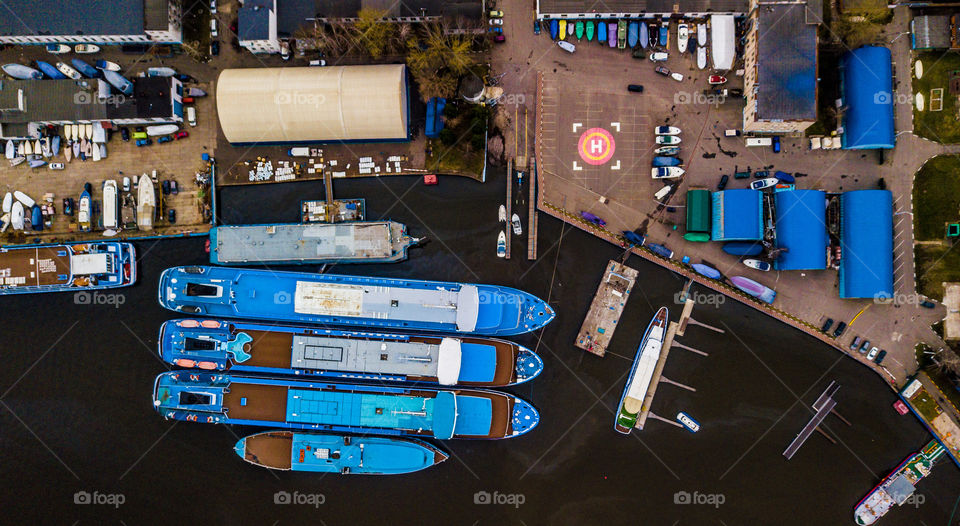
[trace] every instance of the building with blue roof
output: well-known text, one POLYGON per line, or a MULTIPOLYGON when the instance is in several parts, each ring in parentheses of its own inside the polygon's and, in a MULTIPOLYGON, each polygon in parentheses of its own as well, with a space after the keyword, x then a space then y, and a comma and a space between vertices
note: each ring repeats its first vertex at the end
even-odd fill
POLYGON ((826 224, 826 192, 818 190, 794 190, 775 193, 776 247, 785 249, 774 263, 774 268, 778 270, 821 270, 826 268, 826 252, 829 242, 826 224))
POLYGON ((841 69, 841 92, 843 100, 842 123, 843 127, 842 144, 843 149, 892 149, 895 144, 891 51, 887 48, 878 46, 865 46, 847 53, 842 60, 841 69))
POLYGON ((760 191, 748 189, 734 189, 712 193, 711 238, 716 241, 754 241, 763 239, 763 197, 760 191))
POLYGON ((843 193, 840 198, 840 232, 842 253, 839 272, 839 294, 841 298, 891 298, 893 293, 893 204, 891 191, 886 190, 857 190, 843 193))

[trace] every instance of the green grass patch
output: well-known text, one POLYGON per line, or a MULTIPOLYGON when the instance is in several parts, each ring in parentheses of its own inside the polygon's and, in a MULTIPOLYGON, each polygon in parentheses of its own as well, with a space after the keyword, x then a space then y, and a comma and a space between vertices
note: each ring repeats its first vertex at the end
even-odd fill
POLYGON ((960 70, 960 55, 946 52, 925 52, 916 54, 916 59, 923 61, 923 79, 913 79, 913 93, 922 93, 925 100, 924 111, 919 111, 914 107, 914 134, 942 143, 960 143, 960 120, 958 116, 956 96, 949 94, 949 78, 950 72, 960 70), (930 95, 933 88, 943 88, 943 106, 941 111, 930 111, 931 105, 930 95))
POLYGON ((960 281, 960 248, 941 245, 923 245, 915 245, 915 260, 919 293, 942 302, 944 292, 942 283, 960 281))
POLYGON ((960 220, 960 156, 938 156, 928 161, 915 176, 913 192, 914 216, 914 232, 917 240, 926 241, 937 241, 945 239, 945 223, 960 220))
POLYGON ((931 395, 922 387, 910 400, 915 409, 927 420, 931 421, 937 417, 941 412, 939 406, 931 395))

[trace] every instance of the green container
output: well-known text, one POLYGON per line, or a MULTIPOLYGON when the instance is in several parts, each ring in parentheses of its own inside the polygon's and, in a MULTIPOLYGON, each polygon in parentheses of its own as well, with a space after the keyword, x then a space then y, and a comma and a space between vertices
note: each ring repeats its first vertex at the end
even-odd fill
POLYGON ((710 234, 703 232, 689 232, 683 235, 685 240, 693 242, 707 242, 711 240, 710 234))

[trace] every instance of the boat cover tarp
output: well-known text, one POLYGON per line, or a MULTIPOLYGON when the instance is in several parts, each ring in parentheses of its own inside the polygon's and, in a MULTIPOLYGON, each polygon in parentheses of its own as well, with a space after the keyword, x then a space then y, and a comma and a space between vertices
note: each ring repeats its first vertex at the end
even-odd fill
POLYGON ((841 194, 840 227, 842 254, 839 272, 839 294, 841 298, 891 298, 893 291, 893 244, 892 193, 887 190, 860 190, 847 192, 841 194))
POLYGON ((481 398, 463 395, 456 395, 456 407, 457 415, 455 432, 457 436, 485 436, 489 435, 492 425, 492 400, 485 398, 481 398))
POLYGON ((711 236, 714 241, 722 241, 741 240, 746 241, 759 240, 763 239, 762 202, 762 194, 759 190, 743 189, 735 189, 712 193, 712 227, 711 236))
POLYGON ((459 382, 492 382, 494 378, 496 370, 496 351, 495 347, 491 345, 471 343, 461 343, 462 359, 459 377, 459 382))
POLYGON ((891 52, 888 48, 876 46, 864 46, 846 54, 842 60, 841 77, 843 102, 846 109, 843 113, 843 123, 842 148, 847 149, 887 149, 894 148, 895 142, 891 52))
POLYGON ((787 248, 774 263, 774 268, 778 270, 810 270, 826 268, 826 251, 829 244, 826 222, 826 193, 819 190, 796 190, 774 193, 776 214, 776 247, 787 248))
MULTIPOLYGON (((459 291, 457 301, 457 309, 456 322, 458 331, 465 332, 471 332, 475 330, 477 326, 481 310, 488 318, 493 311, 490 309, 481 309, 479 293, 477 287, 473 285, 463 285, 459 291)), ((495 320, 486 320, 480 325, 486 328, 488 322, 493 326, 499 325, 499 317, 495 320)))
POLYGON ((687 232, 709 233, 711 230, 711 195, 709 190, 703 189, 694 189, 687 192, 686 203, 687 208, 686 223, 686 228, 687 232))
POLYGON ((434 438, 439 439, 450 439, 458 429, 460 422, 458 422, 458 399, 452 392, 443 391, 438 393, 436 397, 433 401, 433 428, 434 438))
POLYGON ((722 71, 732 69, 735 56, 735 23, 733 15, 711 15, 710 27, 711 45, 712 43, 711 53, 714 69, 722 71))
POLYGON ((438 382, 442 385, 455 385, 461 376, 461 372, 463 359, 460 340, 452 338, 443 338, 439 346, 437 372, 438 382))

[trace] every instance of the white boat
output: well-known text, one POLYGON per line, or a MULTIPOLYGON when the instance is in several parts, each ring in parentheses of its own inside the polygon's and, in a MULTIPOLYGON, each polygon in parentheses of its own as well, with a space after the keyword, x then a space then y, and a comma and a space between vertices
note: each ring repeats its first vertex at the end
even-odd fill
POLYGON ((82 147, 84 155, 88 158, 91 158, 93 155, 93 143, 85 138, 83 141, 82 147))
POLYGON ((770 271, 771 267, 770 263, 756 259, 745 259, 741 262, 746 266, 763 272, 770 271))
POLYGON ((656 137, 655 142, 658 145, 676 145, 682 142, 680 137, 675 135, 661 135, 656 137))
POLYGON ((686 23, 680 23, 677 30, 678 32, 678 52, 682 54, 687 51, 689 36, 689 29, 686 23))
POLYGON ((22 155, 32 155, 33 153, 33 147, 31 141, 27 140, 22 143, 23 148, 22 153, 22 155))
POLYGON ((59 71, 71 79, 78 80, 82 78, 82 75, 75 69, 73 67, 62 62, 57 62, 56 66, 59 71))
POLYGON ((655 135, 662 136, 669 136, 678 135, 682 132, 680 128, 673 126, 656 126, 655 129, 655 135))
POLYGON ((7 140, 5 147, 5 156, 8 160, 13 159, 16 155, 16 144, 11 140, 7 140))
POLYGON ((677 414, 677 419, 685 428, 691 432, 696 433, 700 428, 700 424, 691 417, 682 411, 677 414))
POLYGON ((651 174, 653 179, 673 179, 682 177, 685 172, 683 168, 672 166, 670 167, 655 167, 651 169, 651 174))
POLYGON ((68 125, 68 139, 72 141, 78 140, 78 126, 79 125, 75 124, 68 125))
POLYGON ((70 46, 65 44, 46 44, 45 49, 48 53, 55 54, 60 54, 69 53, 71 50, 70 46))
POLYGON ((497 257, 504 258, 506 254, 506 237, 505 233, 502 229, 498 234, 497 249, 497 257))
POLYGON ((0 233, 5 232, 9 228, 10 224, 10 219, 11 213, 4 213, 0 218, 0 223, 2 223, 2 227, 0 227, 0 233))
POLYGON ((93 161, 97 162, 101 160, 100 150, 99 145, 91 142, 87 144, 91 145, 91 152, 93 161))
POLYGON ((99 60, 94 64, 98 69, 119 72, 121 69, 120 65, 116 63, 104 60, 99 60))
POLYGON ((664 340, 666 335, 669 315, 666 307, 661 307, 651 321, 642 338, 622 396, 615 417, 615 431, 628 435, 637 424, 659 358, 664 340))
POLYGON ((560 48, 570 53, 574 53, 576 50, 576 46, 572 43, 561 40, 556 43, 560 48))
POLYGON ((90 231, 92 226, 91 221, 91 197, 87 191, 83 191, 77 205, 77 217, 78 225, 81 231, 90 231))
POLYGON ((18 201, 12 204, 10 223, 14 230, 24 230, 24 208, 23 204, 18 201))
POLYGON ((511 218, 511 222, 514 234, 520 236, 518 235, 522 235, 522 228, 520 220, 518 214, 514 213, 511 218))
POLYGON ((42 146, 41 141, 38 139, 34 141, 33 152, 36 155, 41 155, 42 153, 42 146))
POLYGON ((100 52, 100 47, 96 45, 92 44, 79 44, 74 47, 74 52, 78 54, 91 54, 100 52))
POLYGON ((36 204, 35 200, 26 194, 18 190, 13 192, 13 196, 17 201, 22 203, 26 208, 32 208, 36 204))
POLYGON ((26 157, 23 156, 19 156, 9 161, 12 168, 13 167, 17 166, 21 164, 26 161, 26 157))
POLYGON ((65 158, 68 163, 72 161, 73 155, 72 156, 73 150, 72 146, 68 146, 64 148, 64 152, 65 158))
POLYGON ((92 123, 88 123, 83 125, 83 133, 84 137, 88 140, 91 140, 93 137, 93 125, 92 123))
POLYGON ((153 230, 153 225, 156 202, 155 192, 153 183, 149 176, 143 174, 139 180, 138 184, 137 221, 138 228, 141 230, 153 230))
POLYGON ((706 46, 699 46, 697 49, 697 65, 700 70, 706 69, 707 65, 707 50, 706 46))
POLYGON ((147 77, 171 77, 176 75, 176 71, 169 67, 151 67, 147 69, 147 77))
POLYGON ((99 147, 100 157, 104 160, 107 156, 107 149, 105 144, 100 144, 99 147))
POLYGON ((13 196, 11 192, 7 192, 3 199, 2 205, 2 209, 3 213, 10 213, 13 201, 13 196))
POLYGON ((116 181, 111 179, 103 182, 103 208, 102 217, 104 229, 117 229, 119 224, 119 194, 116 181))
POLYGON ((179 126, 175 124, 168 124, 164 125, 155 125, 146 127, 146 132, 148 136, 155 137, 173 134, 180 130, 179 126))
POLYGON ((680 73, 676 72, 672 72, 670 75, 672 79, 677 80, 675 81, 682 82, 684 78, 684 76, 680 73))
POLYGON ((41 143, 41 147, 42 155, 47 158, 51 157, 52 153, 50 147, 50 140, 48 137, 43 139, 41 143))
POLYGON ((780 180, 776 178, 770 177, 772 178, 766 178, 754 181, 750 184, 750 188, 754 190, 759 190, 770 187, 774 186, 780 182, 780 180))
POLYGON ((707 36, 707 23, 702 23, 697 26, 697 41, 698 47, 705 47, 708 45, 707 36))
POLYGON ((73 157, 79 159, 80 157, 80 143, 76 141, 72 144, 71 148, 73 153, 73 157))
POLYGON ((500 222, 506 222, 506 210, 505 205, 500 205, 498 214, 498 218, 500 222))

